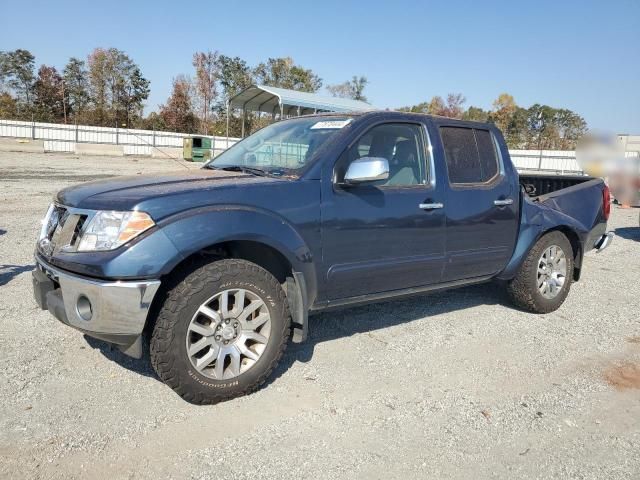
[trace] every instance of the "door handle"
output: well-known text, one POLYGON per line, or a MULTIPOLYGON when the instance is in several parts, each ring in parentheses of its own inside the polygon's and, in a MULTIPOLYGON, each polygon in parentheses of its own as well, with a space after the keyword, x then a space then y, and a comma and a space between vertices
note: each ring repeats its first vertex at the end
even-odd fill
POLYGON ((418 208, 425 210, 441 209, 445 206, 441 203, 420 203, 418 208))
POLYGON ((499 206, 504 206, 513 204, 513 199, 500 199, 498 200, 494 200, 494 205, 499 206))

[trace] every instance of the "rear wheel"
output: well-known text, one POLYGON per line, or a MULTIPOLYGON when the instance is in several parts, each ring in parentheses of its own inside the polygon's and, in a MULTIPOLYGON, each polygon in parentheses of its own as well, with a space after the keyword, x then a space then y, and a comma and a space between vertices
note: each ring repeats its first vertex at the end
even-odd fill
POLYGON ((572 247, 566 236, 561 232, 555 231, 541 237, 531 250, 519 270, 515 278, 508 283, 508 292, 515 304, 524 309, 536 313, 546 313, 556 310, 565 300, 569 292, 572 281, 574 268, 572 247))
POLYGON ((214 403, 246 394, 258 388, 268 377, 277 364, 286 346, 290 331, 290 316, 284 290, 269 272, 250 262, 242 260, 224 259, 198 268, 170 290, 158 316, 151 340, 151 356, 152 364, 159 377, 187 401, 200 404, 214 403))

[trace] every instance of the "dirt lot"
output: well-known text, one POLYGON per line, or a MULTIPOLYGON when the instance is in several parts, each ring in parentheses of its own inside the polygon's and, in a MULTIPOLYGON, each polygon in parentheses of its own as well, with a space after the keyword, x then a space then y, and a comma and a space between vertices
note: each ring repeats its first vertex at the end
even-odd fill
POLYGON ((0 478, 221 478, 388 478, 640 478, 640 233, 637 210, 613 209, 610 225, 618 236, 606 253, 587 255, 582 281, 574 285, 565 305, 554 314, 535 316, 509 308, 498 286, 488 285, 313 316, 309 343, 289 347, 275 380, 256 394, 215 406, 197 407, 184 402, 154 376, 147 359, 135 361, 61 324, 36 307, 31 295, 32 251, 39 223, 54 192, 74 183, 110 175, 183 169, 172 160, 2 153, 0 157, 0 357, 3 369, 0 385, 0 478))

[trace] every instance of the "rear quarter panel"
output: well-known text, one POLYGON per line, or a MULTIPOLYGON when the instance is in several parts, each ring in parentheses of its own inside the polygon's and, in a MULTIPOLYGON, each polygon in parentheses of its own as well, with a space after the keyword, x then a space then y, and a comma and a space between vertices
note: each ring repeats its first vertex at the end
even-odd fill
POLYGON ((506 280, 513 278, 530 250, 540 237, 550 230, 569 230, 575 234, 579 243, 580 251, 576 253, 576 267, 580 268, 583 253, 593 248, 593 242, 606 228, 602 203, 602 191, 605 183, 600 179, 596 179, 532 199, 522 192, 520 193, 521 211, 520 226, 517 244, 511 260, 507 266, 496 278, 506 280))
POLYGON ((574 219, 586 228, 590 230, 599 223, 604 221, 602 198, 602 191, 604 187, 604 183, 602 179, 593 179, 588 181, 544 195, 537 197, 538 203, 558 211, 574 219))

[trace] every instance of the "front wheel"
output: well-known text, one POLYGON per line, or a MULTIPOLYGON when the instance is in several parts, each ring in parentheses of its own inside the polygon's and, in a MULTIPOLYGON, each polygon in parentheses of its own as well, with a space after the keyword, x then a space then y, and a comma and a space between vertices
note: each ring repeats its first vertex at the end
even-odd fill
POLYGON ((152 365, 160 378, 186 400, 198 404, 210 404, 240 396, 255 390, 267 379, 281 357, 288 341, 291 321, 287 301, 282 287, 269 272, 248 261, 225 258, 197 268, 168 292, 167 297, 159 313, 152 335, 150 348, 152 365))
POLYGON ((569 292, 573 277, 574 264, 573 259, 573 250, 567 238, 562 232, 555 231, 547 234, 540 238, 531 250, 518 271, 517 276, 508 283, 507 290, 511 298, 516 305, 528 311, 536 313, 549 313, 559 308, 565 300, 569 292))

